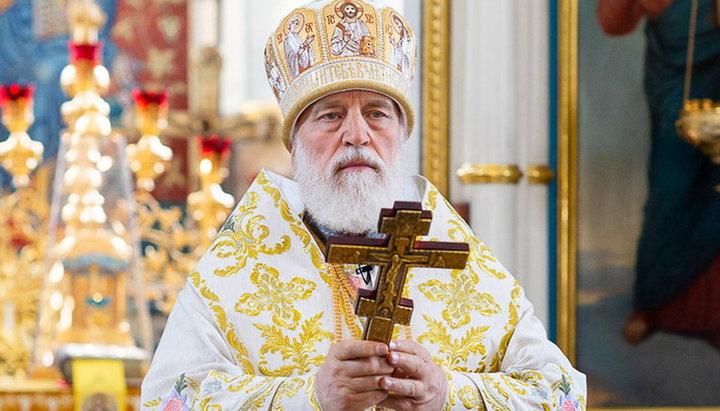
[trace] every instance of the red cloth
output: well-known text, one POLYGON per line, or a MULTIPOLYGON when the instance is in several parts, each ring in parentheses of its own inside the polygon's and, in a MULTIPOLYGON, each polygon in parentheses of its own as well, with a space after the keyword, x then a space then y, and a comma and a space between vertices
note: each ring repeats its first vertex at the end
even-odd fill
POLYGON ((720 331, 720 256, 717 256, 706 271, 669 303, 659 309, 650 312, 649 320, 654 327, 668 331, 682 333, 704 333, 720 331))
MULTIPOLYGON (((118 2, 112 37, 119 49, 119 53, 140 68, 133 71, 133 79, 138 84, 131 84, 132 87, 160 91, 169 90, 169 107, 171 111, 180 111, 187 110, 189 106, 187 91, 184 86, 188 83, 188 47, 189 25, 188 17, 189 1, 148 0, 143 2, 123 0, 118 2)), ((175 136, 166 133, 162 135, 164 143, 173 150, 172 167, 156 178, 156 188, 152 193, 159 201, 184 202, 191 188, 189 166, 187 159, 189 135, 175 136)), ((125 87, 121 81, 113 81, 113 87, 125 87)))

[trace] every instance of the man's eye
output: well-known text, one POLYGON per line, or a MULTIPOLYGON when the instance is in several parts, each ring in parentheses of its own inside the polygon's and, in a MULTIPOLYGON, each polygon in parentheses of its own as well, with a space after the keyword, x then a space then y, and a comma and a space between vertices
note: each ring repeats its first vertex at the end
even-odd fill
POLYGON ((321 115, 320 119, 332 120, 336 119, 339 117, 337 113, 328 113, 321 115))
POLYGON ((385 113, 384 113, 381 111, 373 111, 375 112, 371 112, 370 115, 373 118, 381 118, 386 117, 385 113))

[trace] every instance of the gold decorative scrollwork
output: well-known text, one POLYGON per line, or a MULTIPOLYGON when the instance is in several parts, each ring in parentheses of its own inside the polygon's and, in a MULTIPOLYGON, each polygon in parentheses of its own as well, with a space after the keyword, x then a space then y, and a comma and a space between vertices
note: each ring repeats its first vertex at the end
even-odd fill
POLYGON ((43 262, 49 208, 44 195, 48 180, 47 167, 39 169, 30 185, 0 197, 0 303, 0 320, 0 378, 25 378, 31 359, 32 338, 36 329, 36 321, 44 266, 38 262, 43 262))
POLYGON ((448 177, 449 103, 449 52, 450 0, 429 0, 423 2, 423 45, 424 49, 423 64, 423 127, 423 173, 438 189, 442 193, 447 196, 449 185, 448 177))

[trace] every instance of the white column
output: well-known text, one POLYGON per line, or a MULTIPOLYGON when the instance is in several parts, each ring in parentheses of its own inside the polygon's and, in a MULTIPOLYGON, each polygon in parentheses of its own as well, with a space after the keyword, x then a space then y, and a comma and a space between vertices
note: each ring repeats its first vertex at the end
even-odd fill
MULTIPOLYGON (((219 106, 221 115, 232 115, 239 113, 243 103, 247 98, 247 82, 249 62, 247 58, 250 33, 245 29, 247 2, 234 0, 221 0, 219 22, 220 26, 219 51, 223 59, 223 67, 221 73, 220 101, 219 106)), ((263 60, 254 62, 257 67, 263 67, 263 60)))
POLYGON ((201 47, 217 45, 218 37, 218 0, 191 0, 189 10, 190 31, 189 42, 191 51, 199 49, 201 47))
MULTIPOLYGON (((452 43, 451 60, 451 172, 455 171, 464 163, 518 164, 516 143, 517 129, 515 118, 516 90, 514 59, 514 38, 513 1, 475 0, 454 0, 452 4, 451 39, 452 43)), ((513 211, 517 194, 517 186, 506 184, 489 184, 463 185, 453 176, 451 190, 454 201, 470 201, 470 220, 478 236, 509 269, 514 271, 515 252, 514 241, 516 220, 513 211)))
POLYGON ((192 75, 193 71, 192 66, 199 56, 199 51, 204 47, 217 47, 218 43, 218 0, 190 0, 188 10, 189 33, 188 34, 188 52, 189 76, 188 80, 189 86, 189 107, 192 111, 197 109, 198 89, 197 79, 192 75))
MULTIPOLYGON (((526 174, 528 164, 547 164, 548 93, 547 0, 505 0, 453 0, 451 13, 451 126, 451 173, 466 163, 516 165, 526 174)), ((477 235, 523 285, 540 318, 547 320, 547 186, 529 185, 525 176, 520 184, 463 184, 452 175, 451 192, 454 201, 470 202, 470 221, 477 235)))
MULTIPOLYGON (((518 31, 516 47, 518 96, 518 109, 517 113, 518 129, 518 156, 521 169, 526 173, 529 165, 547 165, 549 160, 548 111, 549 96, 548 91, 548 80, 549 56, 548 5, 547 0, 535 0, 530 2, 522 1, 517 2, 515 27, 518 31)), ((548 250, 548 190, 546 184, 529 184, 525 177, 518 187, 516 242, 517 250, 515 275, 524 286, 527 296, 534 305, 537 314, 547 326, 548 308, 549 255, 548 250)))

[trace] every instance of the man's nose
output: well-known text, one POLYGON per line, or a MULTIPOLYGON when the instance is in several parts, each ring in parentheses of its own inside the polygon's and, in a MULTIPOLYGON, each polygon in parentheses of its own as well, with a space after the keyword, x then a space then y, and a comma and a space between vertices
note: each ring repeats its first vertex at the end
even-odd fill
POLYGON ((367 145, 370 141, 370 130, 365 118, 359 110, 350 110, 347 114, 342 127, 342 141, 344 145, 360 146, 367 145))

